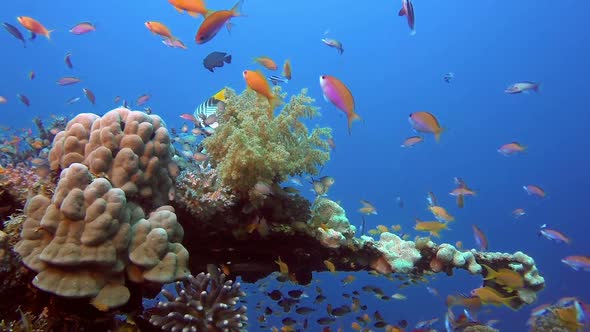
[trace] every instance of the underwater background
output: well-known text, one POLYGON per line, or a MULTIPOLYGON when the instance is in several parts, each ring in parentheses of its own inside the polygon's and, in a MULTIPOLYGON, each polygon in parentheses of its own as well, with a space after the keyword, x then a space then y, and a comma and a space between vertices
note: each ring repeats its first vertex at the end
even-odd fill
MULTIPOLYGON (((414 218, 429 219, 425 196, 432 191, 457 219, 437 242, 463 242, 465 248, 476 247, 471 227, 474 223, 487 235, 490 251, 511 252, 522 251, 533 258, 547 284, 535 303, 514 311, 506 308, 486 307, 478 317, 501 320, 494 326, 502 331, 525 331, 530 310, 538 304, 551 303, 566 295, 590 301, 589 272, 575 271, 560 261, 567 255, 590 255, 589 173, 590 115, 587 88, 590 71, 590 31, 587 20, 589 1, 437 1, 415 0, 416 34, 411 36, 405 18, 398 16, 401 1, 278 1, 246 0, 242 8, 245 16, 234 18, 231 34, 223 28, 212 41, 198 46, 193 39, 201 19, 179 14, 165 0, 137 1, 45 1, 24 0, 0 2, 0 20, 16 25, 16 16, 33 16, 55 31, 49 42, 40 36, 25 46, 8 33, 1 33, 0 94, 10 101, 0 106, 1 125, 14 128, 32 128, 32 118, 93 112, 101 115, 117 106, 112 100, 117 95, 132 99, 144 93, 150 93, 149 107, 171 127, 179 128, 184 122, 178 115, 189 112, 226 85, 240 92, 247 87, 242 77, 243 70, 259 68, 252 59, 264 54, 280 62, 290 58, 293 68, 293 79, 281 88, 292 95, 307 87, 322 115, 310 125, 331 126, 336 147, 322 173, 336 180, 328 196, 343 205, 352 224, 361 227, 360 199, 369 200, 379 212, 366 217, 366 227, 399 224, 413 236, 414 218), (326 73, 345 81, 355 98, 356 111, 363 120, 354 122, 349 135, 344 114, 333 105, 324 101, 317 77, 326 73), (424 142, 411 148, 399 147, 405 138, 414 135, 407 115, 422 110, 435 113, 444 130, 438 143, 428 134, 424 142), (162 21, 188 46, 187 50, 167 48, 145 28, 144 21, 162 21), (464 209, 458 209, 449 193, 454 188, 453 177, 462 177, 478 195, 466 198, 464 209), (212 73, 203 68, 202 59, 214 50, 232 54, 232 62, 212 73), (537 235, 543 223, 572 237, 572 244, 555 244, 537 235), (506 94, 503 89, 517 81, 541 82, 539 93, 506 94), (501 145, 515 140, 527 146, 525 154, 506 157, 496 151, 501 145), (97 31, 80 37, 67 32, 70 27, 81 21, 94 22, 97 31), (522 186, 536 183, 548 193, 543 200, 528 195, 522 186), (323 37, 338 38, 345 48, 342 55, 320 42, 323 37), (64 87, 55 84, 57 77, 76 75, 84 82, 64 87), (91 88, 96 96, 95 106, 85 101, 81 87, 91 88), (73 53, 74 70, 63 66, 64 53, 73 53), (17 102, 16 93, 26 94, 32 103, 29 108, 17 102), (516 220, 510 213, 517 208, 525 208, 526 214, 516 220), (77 95, 83 99, 69 106, 64 102, 77 95), (447 84, 442 77, 451 71, 456 76, 447 84), (37 75, 32 81, 26 75, 33 69, 37 75)), ((436 275, 427 285, 436 288, 441 296, 431 295, 422 283, 399 290, 395 282, 358 272, 354 283, 343 287, 339 282, 347 273, 315 273, 312 286, 320 286, 334 307, 345 302, 340 294, 368 285, 380 286, 388 294, 403 293, 408 299, 383 301, 365 294, 363 300, 372 312, 377 309, 392 323, 404 319, 411 323, 436 317, 441 320, 432 327, 442 331, 446 295, 468 292, 482 283, 461 270, 451 277, 436 275)), ((288 314, 271 315, 264 330, 257 325, 256 302, 271 303, 264 292, 283 286, 271 280, 267 290, 260 291, 257 286, 243 285, 248 295, 249 331, 268 330, 288 314)), ((346 315, 331 326, 348 330, 355 317, 346 315)), ((230 8, 234 2, 209 0, 208 7, 230 8)), ((314 196, 305 183, 304 196, 313 201, 314 196)), ((314 322, 308 330, 321 330, 314 322)), ((310 291, 310 304, 315 293, 310 291)))

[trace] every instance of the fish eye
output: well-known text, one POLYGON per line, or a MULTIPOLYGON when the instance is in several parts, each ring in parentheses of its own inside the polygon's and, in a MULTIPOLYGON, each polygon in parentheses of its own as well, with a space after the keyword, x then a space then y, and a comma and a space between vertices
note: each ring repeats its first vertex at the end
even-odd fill
POLYGON ((325 75, 323 75, 322 74, 321 79, 325 79, 325 75))

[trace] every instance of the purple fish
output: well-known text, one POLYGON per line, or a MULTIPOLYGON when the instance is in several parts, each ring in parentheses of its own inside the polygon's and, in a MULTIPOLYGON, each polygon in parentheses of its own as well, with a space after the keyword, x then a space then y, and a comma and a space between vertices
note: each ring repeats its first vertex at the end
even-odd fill
POLYGON ((75 77, 63 77, 59 79, 58 79, 56 83, 61 86, 72 85, 80 82, 81 81, 79 78, 75 77))
POLYGON ((64 60, 64 61, 68 68, 72 69, 73 67, 73 65, 71 61, 71 56, 72 54, 68 52, 65 57, 64 60))
POLYGON ((546 228, 546 225, 542 225, 538 235, 545 237, 546 239, 554 241, 558 243, 563 243, 570 244, 571 240, 571 239, 561 232, 556 230, 546 228))
POLYGON ((17 96, 22 103, 28 107, 30 106, 30 101, 27 96, 26 96, 23 94, 17 94, 17 96))
POLYGON ((88 33, 96 30, 95 26, 92 23, 88 22, 81 22, 69 30, 69 32, 76 35, 80 35, 88 33))
POLYGON ((22 41, 24 47, 26 47, 26 43, 24 38, 19 29, 14 26, 8 23, 4 22, 2 25, 7 31, 17 39, 21 41, 22 41))

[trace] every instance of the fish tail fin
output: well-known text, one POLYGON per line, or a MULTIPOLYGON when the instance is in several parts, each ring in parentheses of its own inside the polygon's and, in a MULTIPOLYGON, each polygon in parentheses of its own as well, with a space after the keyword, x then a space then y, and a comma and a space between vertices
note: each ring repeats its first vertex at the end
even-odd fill
POLYGON ((268 100, 269 102, 269 107, 268 111, 269 119, 273 119, 274 115, 274 110, 279 106, 282 101, 279 97, 275 96, 273 96, 268 100))
POLYGON ((495 279, 498 275, 498 273, 492 268, 484 264, 480 264, 486 269, 487 273, 487 276, 483 279, 486 280, 495 279))
POLYGON ((228 64, 231 64, 232 56, 230 55, 226 55, 228 56, 224 57, 224 61, 228 64))
POLYGON ((56 30, 54 29, 50 30, 47 30, 45 34, 43 35, 49 40, 51 40, 51 33, 52 33, 56 30))
POLYGON ((339 47, 338 50, 339 54, 342 55, 344 51, 345 50, 341 47, 339 47))
POLYGON ((537 94, 540 90, 541 84, 541 82, 538 82, 538 84, 537 82, 533 88, 533 92, 534 90, 537 94))
POLYGON ((446 129, 441 127, 439 131, 435 133, 435 140, 438 144, 440 141, 440 136, 446 129))
POLYGON ((242 7, 244 0, 238 0, 236 4, 232 7, 231 11, 232 11, 234 17, 237 16, 245 16, 242 12, 242 7))
POLYGON ((412 29, 410 33, 410 36, 414 36, 416 34, 416 30, 414 29, 412 29))
POLYGON ((361 118, 361 117, 353 111, 351 113, 347 115, 348 123, 348 129, 349 135, 351 134, 352 130, 352 125, 353 121, 362 119, 361 118))

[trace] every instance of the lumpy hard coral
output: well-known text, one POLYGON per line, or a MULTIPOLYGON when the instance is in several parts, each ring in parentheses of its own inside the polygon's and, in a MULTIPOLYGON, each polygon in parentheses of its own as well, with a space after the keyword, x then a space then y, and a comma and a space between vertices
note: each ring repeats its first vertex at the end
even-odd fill
MULTIPOLYGON (((331 130, 327 128, 316 128, 310 132, 303 121, 318 116, 318 109, 312 105, 314 100, 306 95, 305 89, 301 94, 292 97, 276 117, 269 121, 267 114, 268 105, 258 101, 257 94, 251 90, 238 95, 230 89, 226 89, 226 103, 225 110, 219 117, 219 126, 213 135, 204 140, 204 144, 221 179, 222 184, 243 195, 251 191, 258 182, 269 184, 283 182, 287 177, 306 173, 314 175, 318 173, 319 168, 329 160, 329 146, 326 140, 331 136, 331 130)), ((280 91, 274 93, 279 96, 280 91)))
POLYGON ((25 219, 20 240, 14 249, 20 254, 25 265, 38 273, 32 282, 36 287, 63 297, 77 298, 92 297, 91 303, 101 309, 120 306, 128 301, 130 293, 125 284, 125 271, 138 277, 134 281, 148 280, 163 283, 181 279, 186 276, 188 254, 180 244, 183 234, 182 227, 178 224, 171 208, 163 207, 152 214, 148 220, 144 219, 143 211, 137 205, 127 202, 124 191, 113 187, 107 179, 99 178, 93 179, 86 166, 75 162, 62 171, 55 193, 51 199, 42 195, 33 196, 25 205, 25 219), (152 247, 142 250, 142 243, 149 243, 152 247))
POLYGON ((414 264, 421 258, 420 251, 417 250, 414 242, 410 241, 406 241, 394 234, 387 232, 383 232, 380 237, 380 240, 375 243, 376 248, 383 253, 383 256, 390 265, 393 272, 406 273, 410 272, 414 268, 414 264))
POLYGON ((162 119, 158 116, 130 110, 125 108, 118 108, 107 113, 102 117, 89 113, 80 114, 68 122, 65 130, 58 133, 53 142, 53 146, 49 154, 50 166, 52 170, 58 171, 68 167, 73 163, 81 163, 87 166, 92 174, 107 177, 114 186, 123 190, 127 198, 131 200, 138 199, 157 207, 169 201, 170 194, 173 189, 173 182, 168 170, 168 166, 171 162, 173 151, 169 134, 162 119))

